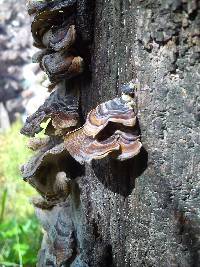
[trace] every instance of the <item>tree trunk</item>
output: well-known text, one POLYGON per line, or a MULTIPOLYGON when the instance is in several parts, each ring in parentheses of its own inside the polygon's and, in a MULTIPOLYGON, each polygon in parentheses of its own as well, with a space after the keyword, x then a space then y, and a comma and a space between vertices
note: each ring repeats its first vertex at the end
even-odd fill
POLYGON ((112 159, 97 160, 85 165, 84 175, 75 180, 71 194, 65 204, 55 206, 51 211, 36 209, 46 231, 39 257, 38 266, 60 266, 81 267, 90 266, 94 267, 129 266, 178 266, 185 267, 200 266, 200 191, 199 187, 200 155, 200 90, 199 86, 200 78, 199 68, 200 36, 200 4, 198 0, 161 0, 157 1, 127 0, 110 1, 96 0, 94 16, 94 38, 91 50, 91 77, 82 76, 72 82, 81 89, 81 107, 84 120, 89 111, 98 104, 113 98, 118 95, 120 86, 134 79, 138 82, 137 99, 137 108, 143 146, 141 153, 133 159, 122 162, 112 159), (64 254, 66 261, 62 261, 64 254))

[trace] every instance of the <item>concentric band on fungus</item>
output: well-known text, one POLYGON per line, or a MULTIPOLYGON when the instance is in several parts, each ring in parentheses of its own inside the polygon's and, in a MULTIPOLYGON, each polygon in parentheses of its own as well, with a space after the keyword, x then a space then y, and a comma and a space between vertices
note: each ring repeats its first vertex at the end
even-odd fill
POLYGON ((113 99, 99 105, 88 114, 85 124, 79 129, 68 133, 64 139, 65 149, 81 164, 92 161, 94 159, 100 159, 110 155, 121 161, 132 158, 138 154, 142 146, 139 134, 135 133, 137 129, 136 124, 136 117, 132 105, 133 105, 131 97, 124 98, 120 97, 113 99))

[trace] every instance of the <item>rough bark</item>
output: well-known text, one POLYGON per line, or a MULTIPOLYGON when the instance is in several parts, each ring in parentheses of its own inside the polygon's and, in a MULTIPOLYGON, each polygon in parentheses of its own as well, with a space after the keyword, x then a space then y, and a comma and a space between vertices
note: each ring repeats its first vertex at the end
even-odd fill
POLYGON ((44 238, 39 260, 38 266, 68 266, 73 267, 96 266, 103 267, 116 266, 120 267, 129 266, 179 266, 183 267, 200 266, 200 192, 199 188, 200 152, 200 93, 199 54, 200 50, 199 41, 200 12, 199 1, 192 0, 134 1, 126 0, 110 1, 96 0, 94 19, 94 39, 91 51, 91 77, 82 77, 74 80, 73 85, 80 87, 81 91, 81 107, 84 120, 88 111, 99 103, 115 97, 118 93, 120 85, 133 79, 138 79, 139 87, 137 92, 138 116, 144 148, 136 158, 122 163, 112 159, 99 160, 85 165, 85 174, 74 181, 71 194, 65 204, 59 205, 48 211, 37 209, 37 213, 43 220, 43 226, 47 233, 44 238), (59 262, 59 254, 65 253, 68 260, 64 263, 59 262), (68 244, 68 250, 61 251, 68 244))

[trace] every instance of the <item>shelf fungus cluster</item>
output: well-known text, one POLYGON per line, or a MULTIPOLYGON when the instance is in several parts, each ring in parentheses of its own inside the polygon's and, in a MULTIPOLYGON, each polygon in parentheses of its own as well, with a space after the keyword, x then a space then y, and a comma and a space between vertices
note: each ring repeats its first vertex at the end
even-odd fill
POLYGON ((83 8, 83 3, 78 0, 57 0, 51 1, 47 0, 41 1, 33 0, 29 0, 27 4, 28 12, 33 18, 31 29, 34 41, 34 45, 40 49, 33 57, 34 62, 38 62, 40 66, 47 74, 51 83, 50 88, 54 89, 41 107, 32 115, 27 119, 21 133, 30 137, 28 147, 36 152, 28 163, 24 164, 21 169, 24 180, 30 183, 40 194, 40 198, 34 198, 32 202, 37 207, 45 209, 50 209, 59 203, 64 202, 69 195, 77 178, 83 174, 84 168, 83 164, 109 156, 118 160, 123 161, 132 158, 138 154, 142 146, 138 129, 137 117, 134 111, 134 87, 131 82, 121 87, 121 96, 100 104, 88 113, 85 123, 83 124, 80 119, 79 94, 78 89, 73 86, 68 89, 66 81, 83 72, 83 60, 79 55, 77 40, 88 43, 89 35, 87 29, 80 39, 79 33, 81 29, 86 29, 85 24, 77 25, 77 21, 82 21, 88 16, 84 15, 80 20, 80 15, 83 11, 77 11, 77 8, 83 8), (46 138, 40 138, 37 136, 43 129, 42 123, 46 123, 44 131, 46 138))
MULTIPOLYGON (((20 133, 30 137, 28 146, 33 152, 33 157, 21 167, 23 179, 38 191, 39 196, 33 198, 32 202, 36 209, 36 213, 45 231, 44 239, 39 258, 39 266, 87 266, 84 264, 80 264, 81 254, 84 249, 83 242, 79 237, 77 225, 79 217, 73 216, 74 208, 79 206, 81 189, 80 179, 84 176, 86 170, 85 166, 93 160, 100 160, 107 157, 123 162, 136 156, 140 151, 142 146, 136 112, 135 114, 134 83, 125 84, 121 88, 121 96, 100 104, 88 113, 85 122, 83 122, 84 115, 80 112, 85 109, 81 105, 84 98, 80 99, 87 91, 78 92, 82 87, 82 81, 87 82, 90 76, 88 72, 91 64, 92 24, 92 20, 94 9, 94 1, 86 0, 28 0, 27 4, 28 12, 32 19, 31 31, 33 36, 34 44, 39 50, 33 57, 33 61, 39 63, 40 68, 47 73, 50 82, 49 87, 50 95, 34 114, 28 117, 20 133), (83 74, 80 80, 78 74, 83 74)), ((84 224, 87 220, 80 218, 84 224)), ((81 205, 80 216, 82 217, 81 205)))
POLYGON ((79 54, 77 43, 76 18, 76 0, 50 1, 46 0, 42 1, 34 0, 29 0, 27 3, 28 12, 32 19, 31 29, 34 41, 34 45, 41 50, 33 56, 33 62, 39 63, 41 69, 45 71, 51 83, 49 89, 53 87, 63 79, 69 79, 83 72, 83 58, 79 54))
POLYGON ((34 44, 39 50, 33 56, 33 62, 38 63, 41 69, 47 74, 49 81, 48 86, 51 93, 44 103, 35 113, 28 117, 21 131, 22 134, 31 137, 28 145, 36 154, 30 159, 28 163, 24 164, 21 169, 24 180, 28 182, 40 193, 41 197, 37 199, 33 199, 33 204, 38 207, 48 208, 53 206, 57 203, 66 199, 71 190, 72 180, 78 176, 82 171, 80 164, 74 160, 64 146, 63 139, 66 134, 80 127, 79 104, 79 91, 76 87, 66 89, 66 83, 72 78, 82 73, 84 65, 80 47, 86 47, 89 43, 87 38, 82 38, 89 35, 85 26, 89 21, 85 13, 86 20, 80 20, 80 15, 85 8, 83 3, 77 3, 81 0, 39 0, 27 0, 27 6, 28 12, 32 19, 31 28, 34 44), (37 135, 44 129, 45 138, 38 138, 37 135), (88 44, 84 46, 84 41, 88 44), (42 125, 46 123, 45 127, 42 125))
POLYGON ((41 256, 42 266, 53 265, 47 260, 49 255, 54 255, 59 266, 71 263, 76 253, 81 253, 81 249, 76 249, 78 242, 75 242, 74 223, 68 213, 72 212, 72 202, 80 203, 80 191, 78 185, 78 179, 84 175, 85 168, 84 164, 107 157, 111 157, 117 160, 122 161, 132 158, 140 152, 142 146, 136 114, 134 110, 134 85, 129 83, 121 87, 121 96, 100 104, 89 112, 84 123, 80 111, 84 110, 80 105, 80 94, 78 86, 80 80, 73 77, 83 73, 83 69, 89 69, 90 62, 91 20, 91 11, 94 1, 84 0, 29 0, 27 4, 28 12, 32 18, 31 28, 35 46, 40 49, 33 57, 33 61, 39 63, 40 68, 47 73, 50 82, 49 87, 50 95, 39 109, 27 119, 20 133, 30 137, 28 147, 35 152, 31 159, 21 167, 21 171, 24 180, 32 185, 38 191, 39 195, 31 200, 35 207, 39 218, 47 234, 43 244, 48 243, 47 247, 41 249, 41 256), (65 231, 61 233, 61 227, 65 231), (51 250, 49 254, 48 246, 51 250))
POLYGON ((132 158, 139 153, 142 146, 138 132, 137 121, 133 108, 133 98, 128 95, 122 95, 122 96, 106 102, 99 105, 88 114, 85 124, 79 129, 67 134, 64 139, 65 148, 79 163, 83 164, 91 161, 94 159, 101 159, 109 155, 121 161, 132 158))
POLYGON ((43 197, 38 199, 33 199, 33 204, 37 207, 49 208, 65 200, 69 194, 71 189, 72 179, 78 176, 81 171, 78 162, 75 161, 64 147, 63 138, 67 133, 79 126, 78 98, 72 94, 72 92, 66 92, 64 85, 51 93, 49 97, 44 103, 32 116, 28 117, 23 128, 21 129, 21 133, 30 137, 28 144, 28 147, 34 151, 36 151, 36 155, 31 158, 28 163, 24 164, 21 169, 24 180, 30 183, 40 194, 43 197), (43 129, 42 123, 47 121, 46 127, 44 132, 46 136, 45 138, 38 137, 36 134, 40 133, 43 129))
POLYGON ((42 107, 28 119, 25 125, 22 129, 22 133, 33 136, 41 130, 40 123, 46 119, 50 119, 50 127, 48 123, 46 130, 47 139, 33 137, 29 142, 29 147, 33 150, 39 152, 29 162, 22 167, 22 174, 25 180, 29 182, 43 197, 43 201, 33 200, 34 205, 38 207, 40 206, 47 207, 48 200, 50 207, 58 201, 63 201, 69 195, 71 186, 71 178, 76 178, 79 174, 73 174, 74 170, 80 169, 80 166, 93 160, 101 159, 105 157, 110 156, 118 160, 122 161, 135 157, 140 151, 142 146, 138 129, 137 117, 134 111, 134 100, 131 94, 121 92, 121 96, 100 104, 88 113, 85 124, 80 127, 78 111, 78 105, 74 98, 67 97, 61 98, 57 96, 59 89, 51 94, 42 107))

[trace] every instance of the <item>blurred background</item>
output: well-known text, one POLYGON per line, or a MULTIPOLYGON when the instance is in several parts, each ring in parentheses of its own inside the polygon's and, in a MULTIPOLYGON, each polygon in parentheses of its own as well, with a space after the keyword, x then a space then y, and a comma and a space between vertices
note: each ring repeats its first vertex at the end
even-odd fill
POLYGON ((31 63, 31 57, 35 51, 32 44, 30 24, 31 22, 26 10, 25 0, 0 0, 0 189, 0 266, 35 266, 37 254, 41 241, 42 231, 34 214, 33 208, 29 201, 29 197, 36 194, 34 190, 26 183, 22 179, 20 173, 20 166, 31 156, 31 152, 26 147, 27 138, 23 136, 19 133, 21 127, 27 116, 35 112, 39 105, 43 103, 48 94, 46 89, 43 85, 45 82, 45 77, 37 65, 31 63))

